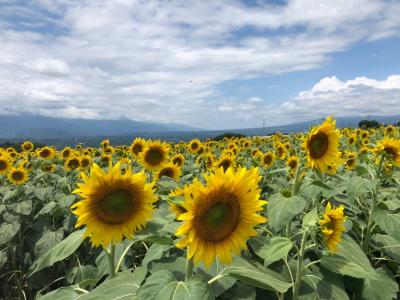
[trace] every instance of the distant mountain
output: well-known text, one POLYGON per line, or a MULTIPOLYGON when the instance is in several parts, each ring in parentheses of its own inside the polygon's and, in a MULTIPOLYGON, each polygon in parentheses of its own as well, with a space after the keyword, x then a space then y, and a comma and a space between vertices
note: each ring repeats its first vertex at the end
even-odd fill
POLYGON ((195 131, 200 129, 180 124, 166 124, 146 122, 140 122, 126 119, 116 120, 69 119, 65 118, 53 118, 35 115, 25 114, 20 115, 0 115, 0 138, 6 138, 10 139, 19 138, 33 139, 54 138, 88 137, 103 136, 112 136, 125 135, 139 133, 154 132, 195 131))

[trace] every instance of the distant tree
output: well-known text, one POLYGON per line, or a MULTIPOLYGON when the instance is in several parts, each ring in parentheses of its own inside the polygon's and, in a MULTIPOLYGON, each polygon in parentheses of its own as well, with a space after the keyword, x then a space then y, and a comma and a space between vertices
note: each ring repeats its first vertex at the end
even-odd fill
POLYGON ((400 126, 400 121, 398 121, 397 124, 394 125, 397 125, 399 128, 400 126))
POLYGON ((374 120, 361 120, 358 125, 360 126, 358 127, 364 129, 373 128, 377 128, 381 125, 378 121, 374 120))
POLYGON ((237 133, 224 133, 222 134, 221 134, 213 138, 213 140, 218 141, 223 140, 225 138, 231 139, 232 138, 240 138, 245 137, 245 135, 237 133))

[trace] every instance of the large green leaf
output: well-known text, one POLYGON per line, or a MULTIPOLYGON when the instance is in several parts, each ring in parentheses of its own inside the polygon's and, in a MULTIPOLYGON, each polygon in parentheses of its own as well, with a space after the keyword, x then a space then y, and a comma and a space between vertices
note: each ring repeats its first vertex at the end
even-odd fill
POLYGON ((400 262, 400 241, 399 241, 391 236, 378 234, 379 235, 374 235, 373 238, 374 243, 378 246, 380 251, 391 257, 399 262, 400 262))
POLYGON ((151 275, 139 289, 137 292, 136 299, 157 300, 204 300, 213 299, 212 293, 208 284, 203 278, 202 276, 196 275, 191 277, 189 281, 186 282, 182 281, 177 281, 172 273, 166 270, 161 270, 151 275))
POLYGON ((10 223, 5 223, 1 224, 0 229, 0 246, 7 243, 16 235, 20 228, 20 224, 17 222, 14 222, 10 223))
POLYGON ((321 258, 321 262, 322 266, 331 271, 339 274, 346 275, 357 278, 374 278, 374 274, 375 272, 370 263, 367 257, 361 249, 356 242, 354 242, 350 237, 346 236, 342 238, 342 239, 338 247, 338 253, 333 255, 327 254, 321 258))
POLYGON ((83 295, 78 298, 80 300, 132 300, 145 277, 146 273, 146 269, 142 267, 138 267, 132 274, 129 270, 121 273, 116 277, 106 281, 97 287, 89 293, 83 295))
POLYGON ((152 244, 148 250, 142 262, 142 263, 143 266, 147 266, 148 263, 152 261, 157 260, 163 257, 164 252, 165 252, 172 247, 171 246, 165 245, 156 244, 152 244))
POLYGON ((49 250, 56 245, 62 240, 63 236, 63 229, 56 231, 45 231, 42 236, 36 243, 34 247, 34 252, 37 257, 38 257, 44 254, 49 250))
POLYGON ((399 291, 399 287, 396 281, 392 277, 389 272, 388 272, 383 269, 378 269, 375 273, 375 277, 366 279, 365 278, 361 293, 361 299, 370 300, 384 300, 397 299, 397 294, 399 291))
POLYGON ((266 266, 285 257, 293 246, 293 242, 289 239, 282 237, 274 237, 269 239, 262 237, 254 237, 248 241, 251 247, 256 254, 260 257, 264 259, 264 265, 266 266))
POLYGON ((347 182, 347 193, 348 199, 353 201, 357 197, 371 190, 375 184, 377 184, 376 180, 371 182, 371 181, 365 178, 359 177, 351 177, 347 182))
POLYGON ((393 237, 398 240, 400 240, 400 214, 396 213, 391 213, 385 210, 380 209, 376 209, 374 212, 373 216, 373 220, 378 224, 380 228, 393 237))
POLYGON ((273 230, 278 231, 283 228, 293 219, 295 215, 301 212, 306 206, 306 202, 303 198, 298 196, 287 198, 280 194, 276 194, 270 197, 267 208, 268 212, 268 218, 269 224, 273 230))
POLYGON ((232 265, 224 269, 221 273, 221 275, 228 275, 233 277, 251 286, 269 290, 274 290, 282 293, 287 291, 292 285, 292 283, 286 282, 282 275, 271 270, 267 268, 258 268, 243 259, 236 259, 232 265))
POLYGON ((52 248, 43 255, 38 258, 35 264, 35 267, 32 274, 37 272, 47 267, 51 266, 55 263, 64 259, 72 254, 76 251, 83 241, 83 236, 85 229, 84 229, 71 233, 68 237, 52 248))
POLYGON ((68 286, 70 287, 62 287, 48 293, 44 295, 38 295, 36 299, 39 300, 55 300, 53 299, 62 300, 75 300, 81 295, 77 293, 73 286, 68 286))
POLYGON ((32 209, 32 201, 30 200, 25 200, 13 204, 9 207, 14 210, 16 213, 24 215, 28 215, 31 213, 32 209))

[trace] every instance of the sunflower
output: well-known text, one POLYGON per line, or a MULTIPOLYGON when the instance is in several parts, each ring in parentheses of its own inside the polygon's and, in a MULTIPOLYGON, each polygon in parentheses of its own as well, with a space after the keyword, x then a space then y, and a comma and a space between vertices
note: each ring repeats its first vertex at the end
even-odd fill
POLYGON ((242 248, 247 250, 246 242, 248 238, 257 234, 253 227, 266 221, 266 219, 258 213, 267 202, 259 199, 261 191, 258 186, 260 178, 257 167, 252 169, 240 168, 236 172, 231 168, 225 171, 221 168, 214 173, 205 176, 205 187, 196 179, 190 187, 185 189, 185 200, 181 205, 188 211, 180 215, 178 219, 185 222, 176 230, 176 235, 184 237, 177 243, 177 247, 182 248, 188 247, 188 259, 193 258, 194 263, 199 264, 202 260, 207 268, 212 264, 216 257, 224 264, 229 264, 232 260, 232 252, 239 256, 242 248))
POLYGON ((135 158, 139 158, 140 153, 142 152, 146 144, 146 142, 144 139, 140 138, 135 138, 135 139, 132 143, 130 147, 130 149, 132 153, 135 158))
POLYGON ((73 149, 72 149, 69 147, 65 147, 61 152, 60 154, 62 159, 66 160, 67 159, 73 154, 73 149))
POLYGON ((266 153, 262 156, 262 162, 263 166, 267 168, 271 168, 274 163, 275 159, 275 154, 272 152, 270 151, 266 153))
POLYGON ((229 167, 233 168, 234 167, 235 159, 235 157, 231 155, 225 154, 223 154, 218 161, 216 161, 214 166, 217 170, 218 169, 222 167, 225 172, 229 167))
POLYGON ((146 144, 146 146, 140 154, 140 161, 143 166, 148 170, 159 170, 163 164, 167 162, 169 157, 169 146, 167 143, 159 141, 151 141, 146 144))
POLYGON ((22 143, 21 148, 24 150, 22 151, 28 152, 32 150, 33 150, 34 146, 32 142, 30 141, 24 141, 26 142, 22 143))
POLYGON ((188 212, 187 211, 182 205, 185 199, 184 197, 185 191, 185 189, 190 187, 191 186, 186 186, 183 188, 178 188, 175 190, 169 193, 169 205, 170 211, 174 213, 177 219, 181 214, 188 212), (178 201, 177 202, 176 198, 179 198, 182 197, 182 200, 178 201), (174 198, 173 200, 170 198, 174 198))
POLYGON ((357 137, 356 134, 351 134, 348 138, 347 143, 350 145, 356 144, 354 143, 357 141, 357 137))
POLYGON ((384 135, 386 136, 390 136, 394 135, 394 134, 396 131, 395 127, 392 125, 387 125, 389 126, 385 127, 384 131, 384 135))
POLYGON ((74 192, 83 198, 83 199, 72 206, 73 213, 78 216, 76 227, 87 225, 84 237, 91 236, 91 241, 94 246, 100 246, 107 247, 110 243, 115 244, 121 242, 123 237, 132 238, 135 232, 143 228, 148 220, 151 219, 154 209, 153 204, 157 199, 152 188, 152 184, 146 184, 146 176, 144 172, 133 174, 130 168, 122 176, 119 164, 110 167, 107 173, 94 163, 90 171, 90 175, 81 174, 83 181, 74 192))
POLYGON ((15 185, 20 185, 25 183, 28 179, 28 174, 26 170, 26 169, 20 167, 18 168, 13 168, 8 172, 7 177, 10 182, 15 185))
POLYGON ((55 171, 56 169, 56 165, 54 164, 46 164, 42 166, 42 170, 45 172, 49 172, 51 173, 55 171))
POLYGON ((185 161, 185 157, 181 154, 179 154, 175 155, 172 159, 172 163, 178 166, 178 167, 182 167, 185 161))
POLYGON ((369 136, 369 132, 365 130, 364 130, 360 133, 361 139, 366 140, 367 140, 369 136))
POLYGON ((201 146, 201 141, 197 139, 194 139, 190 141, 188 145, 188 150, 192 153, 196 153, 199 149, 201 146))
POLYGON ((279 159, 283 160, 285 158, 287 150, 284 144, 283 144, 279 142, 280 143, 277 143, 275 147, 276 151, 276 154, 279 159))
POLYGON ((287 161, 287 166, 290 168, 290 172, 293 173, 295 172, 299 162, 299 158, 297 156, 293 155, 294 156, 290 156, 287 161))
POLYGON ((9 160, 6 156, 0 156, 0 175, 2 175, 7 174, 12 165, 11 164, 9 160))
POLYGON ((168 177, 178 182, 180 175, 181 172, 179 167, 172 163, 167 163, 169 164, 164 164, 157 174, 156 177, 158 180, 162 178, 163 176, 168 177))
POLYGON ((37 155, 41 158, 46 160, 50 160, 54 157, 55 153, 54 149, 50 147, 46 146, 42 148, 37 150, 37 155))
POLYGON ((84 155, 80 157, 80 167, 85 169, 86 168, 90 167, 92 163, 92 159, 91 157, 87 155, 84 155))
POLYGON ((321 125, 312 129, 308 136, 305 140, 303 146, 306 152, 308 159, 309 164, 311 168, 315 168, 323 172, 327 172, 328 166, 335 167, 340 164, 339 151, 338 152, 339 140, 339 130, 335 128, 336 122, 332 117, 328 117, 321 125))
POLYGON ((357 154, 354 152, 348 152, 346 155, 345 165, 346 169, 351 170, 353 170, 356 166, 356 160, 357 154))
POLYGON ((385 153, 391 157, 387 157, 391 163, 392 161, 394 165, 399 166, 400 166, 400 140, 386 138, 380 141, 379 141, 375 150, 379 154, 384 152, 385 153))
POLYGON ((66 160, 64 166, 66 170, 74 170, 80 167, 80 158, 76 156, 73 156, 66 160))
POLYGON ((344 209, 343 204, 336 208, 334 206, 333 209, 328 201, 323 217, 320 221, 321 229, 324 240, 330 252, 335 253, 337 252, 337 245, 340 243, 342 234, 345 229, 344 222, 345 222, 344 209))

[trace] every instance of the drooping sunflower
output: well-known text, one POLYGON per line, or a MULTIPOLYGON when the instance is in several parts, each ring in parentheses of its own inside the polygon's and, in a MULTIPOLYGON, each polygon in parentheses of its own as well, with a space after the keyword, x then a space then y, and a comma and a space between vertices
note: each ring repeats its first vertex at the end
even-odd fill
POLYGON ((143 166, 148 170, 159 170, 163 164, 167 162, 169 158, 169 152, 170 148, 168 144, 164 142, 158 141, 149 141, 143 150, 140 154, 140 161, 143 166))
POLYGON ((74 170, 79 168, 80 166, 80 158, 76 156, 75 156, 68 158, 65 163, 64 166, 66 170, 74 170))
POLYGON ((146 144, 146 142, 144 139, 140 138, 135 138, 135 139, 132 143, 130 147, 130 149, 133 155, 136 159, 138 159, 140 154, 143 150, 146 144))
POLYGON ((270 151, 266 153, 262 156, 262 162, 263 166, 267 168, 271 168, 274 163, 275 159, 275 154, 272 152, 270 151))
POLYGON ((185 222, 176 230, 176 235, 184 237, 177 243, 177 247, 182 248, 188 247, 187 257, 192 258, 196 265, 203 261, 207 268, 212 264, 216 257, 224 264, 229 264, 232 260, 232 252, 239 256, 242 249, 247 249, 246 242, 250 236, 255 236, 256 232, 253 227, 267 221, 259 213, 267 202, 260 200, 260 190, 257 184, 261 178, 256 167, 252 169, 240 168, 236 172, 231 168, 225 171, 221 168, 212 173, 205 176, 205 186, 196 179, 190 187, 185 190, 185 200, 181 205, 188 211, 180 215, 178 219, 185 222))
POLYGON ((55 153, 55 150, 53 148, 46 146, 37 150, 37 155, 41 158, 45 160, 50 160, 54 157, 55 153))
POLYGON ((321 230, 327 247, 330 252, 335 253, 337 252, 337 245, 340 243, 342 234, 345 229, 344 223, 346 218, 344 215, 344 208, 343 204, 338 207, 332 207, 328 201, 323 217, 320 221, 321 230))
POLYGON ((400 167, 400 140, 388 138, 384 138, 383 140, 379 141, 375 150, 378 154, 385 153, 391 156, 386 158, 395 165, 400 167))
POLYGON ((32 150, 33 150, 34 146, 32 142, 30 141, 24 141, 26 142, 22 143, 21 147, 23 151, 28 152, 32 150))
POLYGON ((336 127, 336 121, 330 116, 319 126, 313 128, 310 132, 308 136, 304 141, 303 147, 305 149, 309 164, 311 168, 315 168, 323 172, 327 172, 328 166, 335 167, 340 164, 340 160, 338 148, 339 146, 339 138, 340 136, 339 131, 336 127))
POLYGON ((157 199, 153 190, 153 185, 146 183, 146 176, 144 172, 137 173, 133 174, 130 168, 126 170, 125 174, 121 174, 119 163, 110 167, 107 173, 96 164, 93 164, 88 177, 82 172, 83 183, 79 183, 77 189, 73 192, 84 198, 72 206, 73 213, 78 216, 76 227, 87 225, 84 237, 90 236, 93 245, 107 247, 110 243, 115 244, 121 242, 123 237, 132 238, 135 233, 144 227, 146 223, 152 216, 154 209, 153 204, 157 199))
POLYGON ((160 179, 164 176, 168 177, 176 181, 178 181, 180 176, 181 171, 179 167, 176 165, 172 163, 167 163, 169 164, 164 164, 161 169, 157 172, 156 177, 156 179, 160 179))
POLYGON ((8 180, 13 184, 16 185, 21 185, 25 183, 28 179, 28 174, 26 170, 26 169, 20 167, 18 168, 11 168, 7 175, 8 180))
POLYGON ((182 167, 185 161, 185 157, 181 154, 180 153, 176 155, 172 158, 172 163, 178 166, 178 167, 182 167))

